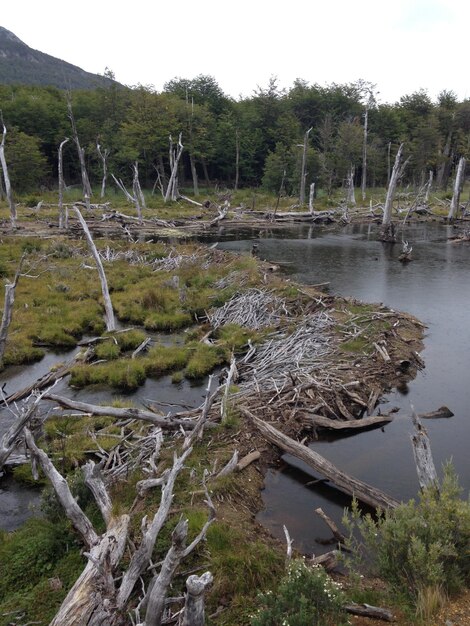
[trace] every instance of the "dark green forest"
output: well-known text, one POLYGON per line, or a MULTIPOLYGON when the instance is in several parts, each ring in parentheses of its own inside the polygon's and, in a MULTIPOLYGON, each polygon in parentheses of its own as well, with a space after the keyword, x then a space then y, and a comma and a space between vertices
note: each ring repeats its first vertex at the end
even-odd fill
MULTIPOLYGON (((307 184, 313 182, 328 195, 345 184, 352 170, 356 187, 361 184, 363 162, 365 114, 368 110, 367 163, 367 187, 386 186, 398 145, 405 142, 405 158, 410 157, 403 180, 404 184, 419 186, 432 170, 437 188, 445 190, 461 156, 470 157, 470 100, 459 101, 453 92, 441 91, 435 103, 423 89, 404 96, 395 104, 378 104, 374 97, 374 86, 364 81, 323 86, 298 79, 288 91, 280 89, 275 78, 248 97, 236 101, 225 95, 213 77, 201 75, 193 79, 174 78, 159 93, 150 87, 125 88, 116 83, 91 90, 75 90, 71 96, 80 142, 84 148, 92 184, 98 185, 101 179, 101 163, 96 147, 97 143, 110 152, 108 171, 128 182, 132 176, 131 165, 138 160, 142 186, 152 188, 158 175, 164 183, 169 171, 169 134, 176 142, 180 133, 185 148, 181 162, 180 183, 190 187, 198 181, 202 186, 237 187, 261 187, 277 193, 284 178, 283 189, 287 195, 297 194, 305 133, 311 128, 308 138, 307 184)), ((53 87, 1 85, 0 90, 0 107, 8 131, 5 151, 15 192, 19 194, 38 189, 53 189, 56 185, 59 142, 72 135, 65 92, 53 87)), ((81 179, 75 145, 70 141, 64 149, 64 174, 68 185, 78 184, 81 179)))

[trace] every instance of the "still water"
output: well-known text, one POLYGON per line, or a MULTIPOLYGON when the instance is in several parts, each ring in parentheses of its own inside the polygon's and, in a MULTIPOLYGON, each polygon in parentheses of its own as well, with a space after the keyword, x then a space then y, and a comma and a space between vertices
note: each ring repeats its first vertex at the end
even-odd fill
MULTIPOLYGON (((410 439, 412 429, 409 417, 412 404, 418 413, 433 410, 445 404, 455 413, 453 418, 426 421, 437 468, 448 459, 452 460, 467 495, 470 485, 470 329, 470 245, 447 243, 447 237, 452 234, 452 228, 430 223, 408 225, 402 235, 413 245, 413 263, 404 265, 397 261, 402 245, 390 246, 377 242, 376 225, 351 225, 340 231, 298 226, 282 231, 244 233, 244 239, 232 241, 230 233, 219 232, 220 248, 250 251, 254 239, 258 243, 259 257, 281 265, 282 271, 294 280, 307 284, 329 282, 329 292, 353 297, 368 302, 382 302, 392 308, 411 313, 428 325, 422 355, 427 366, 409 385, 406 393, 396 391, 388 395, 383 410, 396 406, 400 408, 392 423, 381 429, 313 443, 312 447, 343 470, 384 490, 399 499, 409 499, 416 495, 418 487, 410 439)), ((286 524, 298 549, 319 553, 331 548, 318 545, 315 540, 330 535, 313 511, 319 506, 338 521, 349 499, 328 486, 305 486, 313 477, 304 472, 286 468, 268 473, 263 497, 265 508, 257 518, 283 540, 282 524, 286 524)))

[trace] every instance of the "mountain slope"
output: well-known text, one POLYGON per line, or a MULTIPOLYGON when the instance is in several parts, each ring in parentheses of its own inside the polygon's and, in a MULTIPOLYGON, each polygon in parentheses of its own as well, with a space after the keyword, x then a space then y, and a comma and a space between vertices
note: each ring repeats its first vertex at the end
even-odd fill
POLYGON ((89 73, 74 65, 31 48, 24 43, 11 32, 0 26, 0 84, 15 84, 53 86, 63 89, 89 89, 101 86, 108 86, 114 82, 105 77, 89 73))

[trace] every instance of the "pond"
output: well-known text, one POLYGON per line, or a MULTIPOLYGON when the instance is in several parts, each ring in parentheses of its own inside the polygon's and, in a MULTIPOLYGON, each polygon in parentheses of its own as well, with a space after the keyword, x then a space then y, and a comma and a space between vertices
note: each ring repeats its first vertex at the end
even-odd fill
MULTIPOLYGON (((413 246, 413 262, 405 265, 397 261, 402 245, 385 245, 377 241, 377 227, 373 225, 349 225, 340 231, 300 226, 277 231, 232 233, 219 230, 219 248, 250 252, 255 239, 258 244, 258 257, 280 264, 283 272, 294 280, 307 284, 329 283, 330 292, 370 302, 382 302, 392 308, 412 313, 428 326, 422 353, 426 366, 406 388, 387 395, 384 411, 394 406, 401 409, 385 428, 313 443, 311 447, 345 471, 403 500, 415 497, 418 487, 410 439, 412 429, 409 417, 412 404, 417 412, 427 412, 446 404, 456 415, 449 419, 427 420, 425 425, 430 436, 436 468, 451 458, 466 494, 470 486, 470 457, 467 446, 470 440, 469 385, 470 360, 468 318, 470 310, 470 246, 447 243, 447 237, 453 234, 453 229, 435 223, 409 224, 402 234, 413 246)), ((281 471, 269 471, 263 496, 265 508, 257 518, 279 538, 284 539, 282 525, 286 524, 299 550, 318 553, 332 548, 316 543, 317 539, 330 536, 324 524, 313 512, 320 505, 333 519, 340 520, 349 499, 326 485, 306 485, 313 480, 311 473, 286 467, 281 471)))

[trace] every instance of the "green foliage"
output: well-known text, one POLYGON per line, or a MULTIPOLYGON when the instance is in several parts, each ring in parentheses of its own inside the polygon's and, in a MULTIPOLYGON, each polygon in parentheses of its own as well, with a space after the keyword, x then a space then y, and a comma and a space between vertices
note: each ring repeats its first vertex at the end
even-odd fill
POLYGON ((104 341, 97 344, 95 348, 95 354, 97 359, 112 360, 117 359, 119 356, 121 351, 120 346, 111 339, 110 340, 104 341))
POLYGON ((333 581, 321 567, 309 567, 303 560, 299 559, 289 563, 287 573, 281 580, 275 592, 269 591, 259 596, 259 602, 261 606, 251 619, 251 626, 305 626, 310 623, 319 626, 337 626, 346 625, 348 621, 342 607, 344 603, 344 597, 339 584, 333 581))
POLYGON ((377 520, 368 515, 362 518, 355 502, 350 515, 344 520, 350 530, 350 545, 357 556, 362 554, 364 549, 371 558, 372 568, 394 588, 407 595, 414 604, 429 589, 442 589, 444 593, 455 593, 470 581, 469 545, 470 541, 470 502, 460 499, 460 491, 455 474, 450 466, 446 466, 440 490, 429 488, 423 491, 418 502, 412 500, 393 509, 380 513, 377 520), (353 537, 354 528, 358 531, 363 543, 353 537))
POLYGON ((221 364, 228 359, 222 350, 218 346, 203 344, 197 344, 192 349, 192 354, 187 364, 185 372, 186 377, 190 379, 195 379, 202 378, 213 370, 216 366, 221 364))

